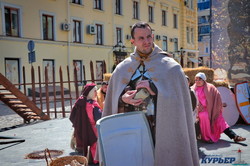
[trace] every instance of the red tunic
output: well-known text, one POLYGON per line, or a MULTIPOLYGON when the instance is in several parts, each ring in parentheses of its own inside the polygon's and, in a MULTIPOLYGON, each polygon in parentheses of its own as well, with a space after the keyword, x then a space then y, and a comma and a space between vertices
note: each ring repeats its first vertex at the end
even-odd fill
POLYGON ((82 96, 80 96, 76 102, 73 108, 70 116, 70 120, 72 123, 75 130, 75 134, 77 147, 78 150, 82 150, 85 156, 87 155, 87 149, 89 145, 91 147, 90 148, 92 156, 95 156, 96 147, 97 135, 97 131, 95 127, 96 121, 94 117, 94 111, 96 110, 100 112, 101 115, 101 112, 100 107, 96 101, 92 100, 87 100, 82 96))

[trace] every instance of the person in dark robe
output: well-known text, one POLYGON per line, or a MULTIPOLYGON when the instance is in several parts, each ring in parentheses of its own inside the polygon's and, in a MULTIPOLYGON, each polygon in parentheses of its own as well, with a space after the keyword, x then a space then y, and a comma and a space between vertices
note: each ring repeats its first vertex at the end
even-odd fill
POLYGON ((97 90, 97 101, 101 108, 103 109, 105 97, 108 85, 108 82, 104 81, 101 83, 101 87, 97 90))
POLYGON ((196 138, 200 140, 201 139, 200 128, 199 120, 197 116, 197 109, 196 109, 198 102, 198 100, 194 90, 191 88, 190 83, 190 78, 186 75, 185 75, 187 79, 190 93, 191 100, 193 113, 194 122, 195 126, 196 138))
POLYGON ((90 146, 90 159, 94 161, 93 162, 94 164, 98 163, 98 161, 94 159, 93 159, 95 155, 96 151, 97 141, 97 130, 95 126, 96 125, 96 121, 101 118, 102 114, 102 111, 99 105, 96 100, 97 94, 97 89, 96 84, 92 83, 85 86, 84 86, 83 90, 80 97, 79 97, 74 105, 69 118, 73 125, 74 129, 74 136, 76 140, 76 151, 83 154, 85 156, 87 156, 88 152, 88 146, 90 146))

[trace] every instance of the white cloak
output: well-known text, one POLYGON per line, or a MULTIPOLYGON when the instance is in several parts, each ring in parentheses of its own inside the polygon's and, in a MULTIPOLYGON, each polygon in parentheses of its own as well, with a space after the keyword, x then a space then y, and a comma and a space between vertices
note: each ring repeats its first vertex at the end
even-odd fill
MULTIPOLYGON (((198 151, 193 120, 191 104, 191 100, 186 78, 180 65, 173 59, 168 56, 156 44, 154 50, 144 62, 146 69, 158 91, 157 98, 156 124, 155 161, 155 166, 195 166, 199 165, 198 151)), ((122 92, 129 82, 133 74, 139 65, 140 63, 140 58, 135 50, 132 54, 118 65, 113 73, 109 83, 108 89, 105 100, 105 105, 103 113, 103 116, 114 114, 116 114, 118 110, 118 101, 122 92)))

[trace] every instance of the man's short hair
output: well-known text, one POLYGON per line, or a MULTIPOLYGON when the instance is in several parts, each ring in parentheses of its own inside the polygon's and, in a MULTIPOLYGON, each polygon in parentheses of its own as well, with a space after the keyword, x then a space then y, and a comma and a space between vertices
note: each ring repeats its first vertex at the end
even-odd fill
POLYGON ((144 22, 139 22, 137 23, 136 23, 132 26, 131 31, 131 36, 133 40, 134 38, 134 32, 136 28, 145 28, 149 27, 152 33, 152 29, 148 23, 144 22))

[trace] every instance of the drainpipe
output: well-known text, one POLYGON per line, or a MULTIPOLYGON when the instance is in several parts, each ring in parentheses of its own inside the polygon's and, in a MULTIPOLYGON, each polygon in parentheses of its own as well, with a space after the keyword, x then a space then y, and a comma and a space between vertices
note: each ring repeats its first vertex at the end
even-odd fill
MULTIPOLYGON (((68 33, 67 44, 67 57, 68 63, 69 71, 71 71, 70 58, 70 33, 71 31, 66 32, 68 33)), ((71 24, 70 23, 70 0, 66 0, 67 2, 67 23, 71 24)), ((71 25, 70 26, 71 28, 71 25)))
POLYGON ((212 6, 213 8, 212 4, 212 0, 210 2, 210 12, 209 10, 210 18, 209 22, 210 24, 210 30, 209 34, 210 36, 210 66, 208 67, 213 68, 212 59, 213 58, 212 51, 212 43, 213 45, 212 40, 212 22, 213 24, 212 17, 212 13, 213 15, 212 10, 212 6))
MULTIPOLYGON (((115 3, 113 0, 112 4, 112 8, 111 13, 112 17, 111 18, 112 32, 113 39, 112 42, 111 49, 113 49, 113 44, 115 40, 115 34, 116 36, 115 29, 114 14, 113 13, 115 8, 115 4, 113 3, 115 3)), ((111 52, 111 58, 109 54, 108 58, 108 62, 109 61, 107 66, 109 67, 111 63, 112 65, 114 62, 113 58, 114 59, 113 55, 114 57, 113 53, 113 50, 111 52)), ((112 72, 112 68, 108 71, 112 72)))

